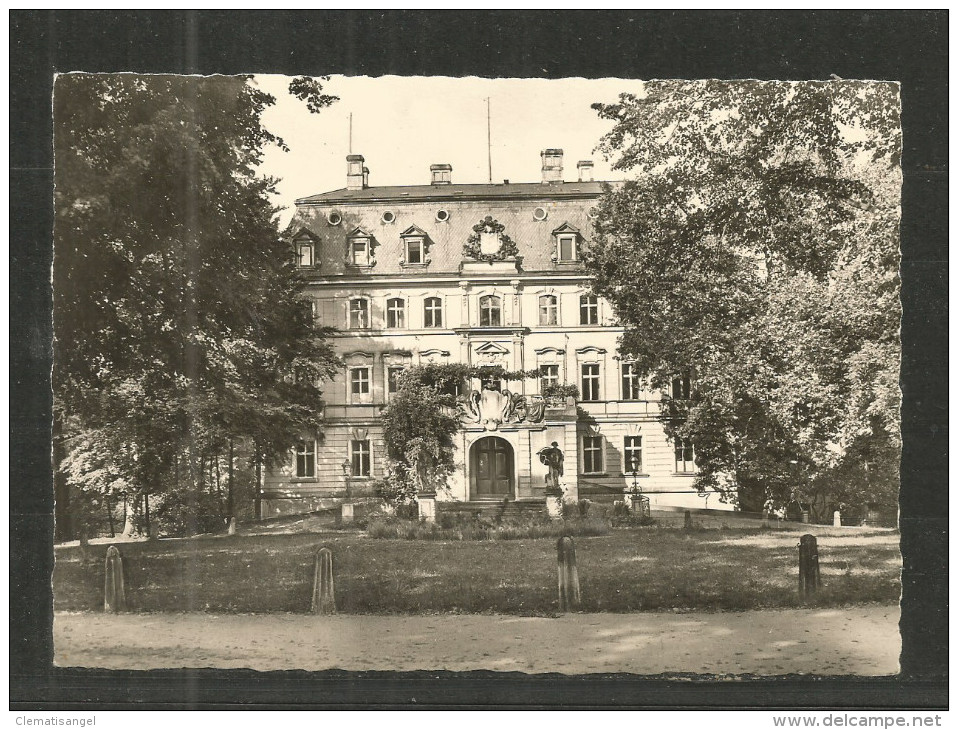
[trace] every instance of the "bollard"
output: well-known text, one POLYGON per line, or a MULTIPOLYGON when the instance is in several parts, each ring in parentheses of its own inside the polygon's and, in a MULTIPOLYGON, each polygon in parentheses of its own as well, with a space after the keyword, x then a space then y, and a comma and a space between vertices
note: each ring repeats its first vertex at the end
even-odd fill
POLYGON ((230 517, 228 521, 228 525, 227 532, 228 535, 235 535, 237 526, 235 517, 230 517))
POLYGON ((336 613, 332 552, 329 548, 323 547, 317 551, 315 558, 313 595, 312 596, 312 613, 327 615, 336 613))
POLYGON ((842 527, 841 517, 841 513, 839 510, 835 510, 833 514, 833 527, 842 527))
POLYGON ((106 551, 105 574, 105 586, 104 611, 116 613, 127 610, 122 563, 122 559, 118 550, 115 546, 110 546, 106 551))
POLYGON ((809 534, 805 534, 800 538, 799 549, 799 593, 801 597, 806 598, 815 594, 821 583, 819 567, 819 559, 816 536, 809 534))
POLYGON ((684 529, 688 530, 693 529, 693 523, 691 514, 690 510, 685 510, 684 519, 684 529))
POLYGON ((558 561, 559 611, 565 611, 578 608, 580 601, 580 590, 577 570, 575 546, 571 536, 560 537, 557 543, 558 561))

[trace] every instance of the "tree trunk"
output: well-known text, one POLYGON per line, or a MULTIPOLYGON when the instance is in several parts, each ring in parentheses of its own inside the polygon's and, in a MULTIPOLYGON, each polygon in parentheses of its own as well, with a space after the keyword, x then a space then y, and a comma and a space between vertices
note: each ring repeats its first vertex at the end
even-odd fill
POLYGON ((229 441, 227 487, 227 520, 234 518, 234 442, 231 434, 229 441))
POLYGON ((262 463, 258 449, 257 448, 255 459, 255 478, 256 482, 254 488, 254 515, 256 520, 262 519, 261 492, 262 463))
POLYGON ((143 496, 144 508, 144 526, 145 534, 148 539, 152 537, 150 521, 149 498, 149 494, 145 492, 143 496))
POLYGON ((111 505, 110 497, 104 494, 104 502, 106 509, 109 523, 110 537, 115 539, 115 527, 113 509, 115 505, 111 505))

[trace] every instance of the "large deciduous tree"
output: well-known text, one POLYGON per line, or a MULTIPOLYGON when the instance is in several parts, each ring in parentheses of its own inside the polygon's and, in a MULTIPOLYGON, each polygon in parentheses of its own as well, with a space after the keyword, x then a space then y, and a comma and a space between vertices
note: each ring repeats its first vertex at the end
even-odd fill
POLYGON ((823 517, 833 508, 874 504, 890 508, 896 504, 900 442, 898 250, 900 129, 898 89, 895 84, 854 82, 705 82, 663 81, 646 84, 644 95, 623 94, 617 103, 593 105, 600 115, 614 124, 599 146, 630 179, 608 190, 598 205, 594 241, 587 259, 598 293, 610 299, 625 330, 620 347, 666 395, 661 413, 669 436, 692 440, 700 487, 717 489, 749 511, 801 502, 823 517), (670 381, 691 373, 692 392, 671 392, 670 381))
MULTIPOLYGON (((288 244, 277 232, 277 211, 267 198, 276 182, 257 173, 265 145, 284 143, 261 125, 261 114, 276 101, 249 78, 71 74, 57 77, 54 96, 55 195, 54 301, 56 438, 62 476, 82 491, 121 491, 133 509, 145 495, 167 495, 157 503, 195 520, 194 530, 232 513, 233 465, 238 446, 260 465, 283 457, 299 434, 318 429, 322 403, 319 382, 332 373, 337 361, 325 338, 328 332, 315 324, 288 244), (221 514, 209 515, 209 488, 227 459, 227 499, 221 514)), ((336 99, 322 93, 322 80, 295 78, 289 90, 316 112, 336 99)))

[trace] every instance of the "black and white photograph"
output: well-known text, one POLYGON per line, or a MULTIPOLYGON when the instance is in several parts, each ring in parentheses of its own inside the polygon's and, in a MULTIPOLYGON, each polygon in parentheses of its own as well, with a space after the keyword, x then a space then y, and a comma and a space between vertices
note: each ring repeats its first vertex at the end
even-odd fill
POLYGON ((59 75, 54 85, 56 213, 54 263, 56 518, 54 645, 57 665, 134 669, 196 667, 304 669, 745 674, 889 675, 898 672, 900 571, 897 524, 900 449, 899 326, 900 104, 897 84, 836 79, 818 82, 76 74, 59 75))
MULTIPOLYGON (((881 710, 899 726, 941 725, 926 709, 947 707, 947 63, 947 13, 936 11, 19 11, 11 13, 10 455, 10 704, 19 725, 42 724, 30 711, 302 709, 780 709, 773 726, 795 725, 801 710, 881 710)), ((811 726, 870 724, 818 712, 811 726)))

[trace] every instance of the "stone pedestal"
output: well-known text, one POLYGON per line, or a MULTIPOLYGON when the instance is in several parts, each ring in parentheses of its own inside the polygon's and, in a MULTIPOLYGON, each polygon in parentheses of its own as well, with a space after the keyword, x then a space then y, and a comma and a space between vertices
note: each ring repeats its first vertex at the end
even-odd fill
POLYGON ((548 491, 545 498, 547 515, 552 519, 560 519, 562 516, 562 495, 549 492, 548 491))
POLYGON ((840 511, 836 510, 833 514, 833 527, 841 527, 842 525, 841 519, 841 515, 840 511))
POLYGON ((417 498, 419 514, 420 520, 430 523, 436 523, 436 495, 434 494, 419 494, 417 498))
POLYGON ((631 502, 631 507, 633 514, 642 518, 650 518, 650 503, 648 498, 640 494, 638 495, 630 494, 629 498, 631 502))
POLYGON ((354 520, 354 505, 350 503, 344 502, 341 506, 341 520, 343 524, 351 524, 354 520))

